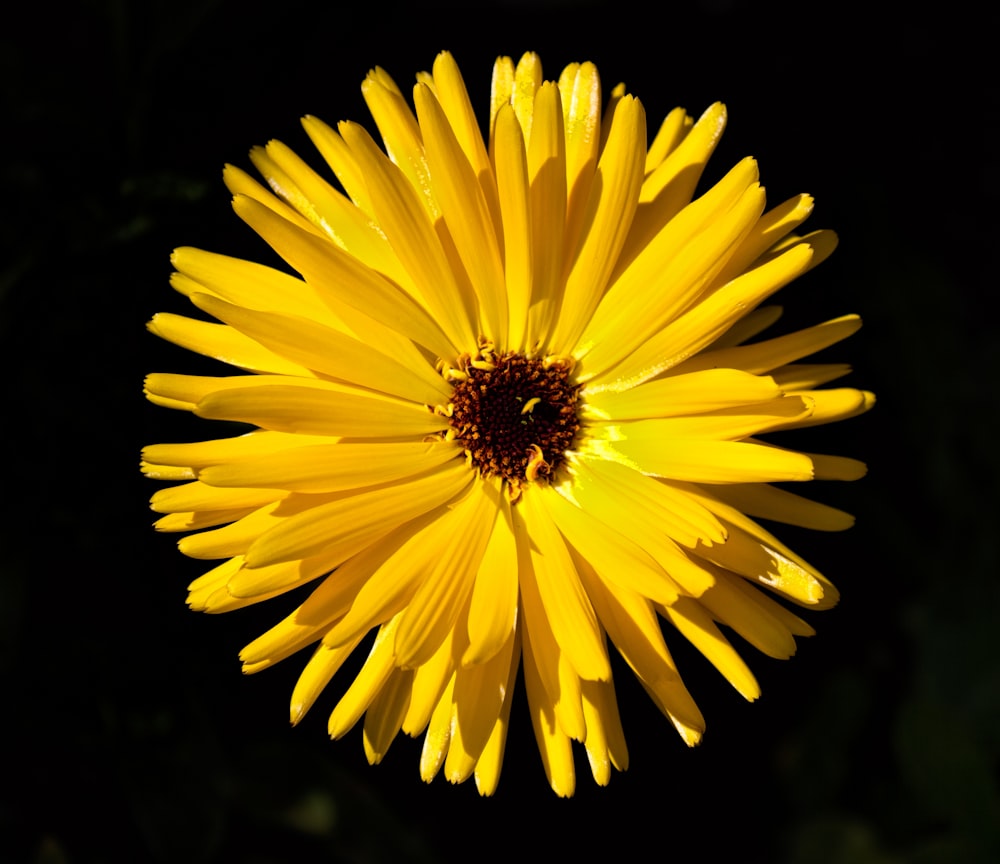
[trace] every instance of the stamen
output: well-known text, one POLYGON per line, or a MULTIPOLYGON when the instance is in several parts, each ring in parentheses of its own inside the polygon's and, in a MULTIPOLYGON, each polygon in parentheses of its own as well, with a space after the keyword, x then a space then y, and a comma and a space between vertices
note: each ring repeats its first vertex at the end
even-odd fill
POLYGON ((451 402, 444 414, 450 417, 450 434, 464 445, 470 464, 486 477, 499 475, 507 481, 510 500, 518 500, 521 484, 547 481, 562 464, 580 429, 578 406, 580 386, 571 380, 572 363, 563 357, 531 358, 515 353, 495 354, 491 345, 485 345, 475 357, 464 355, 458 362, 467 377, 456 382, 451 402))

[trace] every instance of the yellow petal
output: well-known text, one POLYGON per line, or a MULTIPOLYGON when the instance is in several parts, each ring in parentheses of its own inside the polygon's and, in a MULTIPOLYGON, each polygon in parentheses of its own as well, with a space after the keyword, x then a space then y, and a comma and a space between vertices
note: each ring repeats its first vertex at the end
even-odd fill
POLYGON ((526 129, 528 169, 530 181, 530 216, 532 260, 532 296, 528 330, 528 346, 530 351, 537 344, 548 344, 550 332, 560 308, 564 281, 563 267, 567 200, 564 126, 558 88, 549 81, 538 87, 529 133, 526 129))
POLYGON ((224 464, 211 465, 199 471, 199 478, 210 485, 223 487, 240 486, 274 488, 300 492, 316 493, 340 491, 393 482, 425 472, 459 456, 461 451, 454 442, 414 442, 346 443, 337 442, 285 449, 255 457, 251 456, 224 464))
POLYGON ((485 551, 497 513, 498 494, 489 494, 494 488, 485 484, 480 488, 475 486, 467 496, 455 505, 441 521, 450 527, 450 542, 440 547, 430 569, 425 572, 421 583, 403 614, 398 627, 395 646, 396 662, 402 667, 415 667, 427 662, 454 627, 460 610, 468 597, 485 551))
POLYGON ((720 409, 768 401, 781 395, 781 390, 772 378, 750 374, 737 369, 715 368, 653 380, 624 391, 602 391, 587 387, 584 391, 588 411, 603 419, 619 420, 679 416, 703 413, 720 409))
POLYGON ((584 681, 583 686, 583 705, 587 728, 587 735, 584 744, 595 782, 599 785, 607 785, 610 779, 610 769, 612 765, 620 771, 626 770, 628 765, 628 754, 617 705, 613 682, 600 682, 584 681))
POLYGON ((504 263, 508 309, 508 326, 507 343, 511 350, 522 350, 527 347, 528 312, 532 294, 533 233, 529 210, 529 190, 527 160, 521 128, 510 105, 503 105, 496 114, 494 132, 496 143, 494 155, 498 198, 503 227, 504 263))
POLYGON ((491 796, 496 790, 503 761, 507 732, 521 655, 520 629, 515 631, 515 637, 502 708, 485 746, 477 761, 475 771, 475 779, 478 791, 484 796, 491 796))
POLYGON ((167 313, 158 313, 149 321, 148 329, 156 335, 182 347, 249 371, 310 377, 313 373, 307 368, 278 355, 231 327, 197 320, 167 313))
POLYGON ((198 400, 195 412, 203 418, 244 422, 275 431, 309 434, 388 438, 407 437, 418 440, 442 430, 443 421, 422 405, 381 396, 371 392, 331 382, 264 376, 246 380, 226 379, 209 384, 213 390, 198 400))
POLYGON ((530 552, 535 584, 554 637, 560 648, 567 656, 580 677, 595 680, 608 680, 610 668, 602 636, 597 619, 561 536, 547 509, 547 502, 542 500, 542 496, 557 496, 553 490, 540 487, 529 491, 519 506, 523 508, 531 543, 530 552))
POLYGON ((239 307, 206 295, 196 294, 191 299, 198 307, 240 331, 281 357, 286 358, 307 368, 342 381, 421 403, 432 404, 447 398, 452 390, 425 361, 412 365, 403 363, 376 347, 306 318, 271 311, 264 313, 239 307))
POLYGON ((424 139, 435 192, 451 236, 463 265, 470 278, 478 300, 481 332, 495 340, 501 340, 507 332, 507 304, 503 266, 493 222, 488 205, 473 168, 468 162, 438 101, 427 87, 418 85, 414 91, 415 104, 424 139))
MULTIPOLYGON (((655 536, 641 532, 640 537, 656 550, 651 554, 631 539, 634 535, 624 535, 607 524, 602 517, 601 511, 594 512, 565 500, 561 495, 545 495, 543 502, 548 515, 577 552, 585 559, 607 580, 664 603, 674 602, 680 590, 664 569, 670 559, 652 557, 659 551, 655 544, 655 536)), ((673 551, 672 558, 680 557, 680 552, 673 551)))
POLYGON ((645 166, 645 174, 649 174, 657 168, 682 142, 690 130, 693 124, 693 120, 684 109, 678 107, 669 112, 662 122, 660 127, 649 146, 645 166))
POLYGON ((554 707, 550 702, 535 661, 530 638, 526 632, 523 641, 523 656, 524 676, 530 713, 535 736, 547 778, 552 789, 559 797, 571 797, 575 790, 575 772, 570 739, 562 730, 555 716, 554 707))
POLYGON ((751 309, 806 270, 812 255, 811 247, 804 243, 792 247, 779 257, 743 274, 715 292, 654 335, 622 362, 610 370, 597 375, 588 386, 616 389, 627 389, 676 366, 710 344, 751 309))
POLYGON ((348 732, 366 710, 389 678, 394 670, 392 648, 397 620, 393 619, 379 629, 370 653, 361 670, 331 714, 328 723, 328 732, 331 738, 339 738, 348 732))
POLYGON ((333 649, 323 646, 319 646, 304 668, 297 681, 291 698, 290 719, 292 725, 297 725, 333 677, 360 642, 360 638, 355 641, 333 649))
POLYGON ((319 323, 333 322, 335 328, 345 330, 340 318, 333 313, 333 308, 351 307, 383 325, 443 356, 452 356, 457 344, 446 337, 439 325, 421 305, 421 298, 414 282, 404 271, 399 274, 389 271, 391 282, 377 270, 333 245, 311 235, 280 219, 251 199, 241 197, 234 200, 235 211, 306 278, 310 293, 319 304, 319 312, 312 308, 307 314, 294 307, 263 307, 225 297, 241 306, 306 315, 319 323))
POLYGON ((748 515, 822 531, 838 531, 845 530, 854 524, 854 517, 845 512, 776 487, 763 484, 742 485, 734 484, 714 487, 713 495, 748 515))
POLYGON ((702 369, 725 368, 741 369, 756 374, 766 374, 772 370, 817 352, 850 336, 861 327, 861 319, 856 315, 846 315, 806 329, 758 343, 704 352, 690 359, 676 369, 677 373, 687 373, 702 369))
POLYGON ((728 483, 801 481, 813 479, 814 460, 807 455, 752 443, 690 439, 666 439, 642 435, 640 430, 633 430, 631 438, 614 442, 613 449, 625 457, 640 472, 670 479, 700 483, 728 483))
POLYGON ((574 352, 577 357, 586 355, 586 375, 595 375, 616 364, 683 311, 702 293, 755 224, 765 205, 765 195, 759 184, 756 162, 746 158, 703 196, 685 208, 664 227, 616 277, 588 324, 574 352))
POLYGON ((681 598, 675 605, 661 609, 665 616, 723 675, 746 700, 753 701, 760 696, 760 689, 752 673, 697 601, 681 598))
POLYGON ((454 697, 454 721, 452 737, 445 767, 445 774, 451 782, 462 782, 471 775, 503 712, 505 702, 509 702, 513 695, 512 690, 508 687, 514 647, 516 640, 512 629, 507 641, 500 651, 484 663, 460 668, 456 674, 454 697))
POLYGON ((256 539, 247 553, 247 561, 252 566, 260 566, 309 556, 338 543, 372 541, 388 533, 391 528, 429 511, 451 499, 468 486, 472 476, 464 465, 457 464, 434 471, 418 479, 315 503, 311 507, 301 501, 309 496, 293 496, 286 506, 296 512, 256 539))
POLYGON ((496 654, 504 645, 513 631, 518 603, 518 573, 517 550, 511 522, 510 505, 502 497, 486 550, 479 565, 471 595, 468 622, 469 645, 462 658, 463 665, 483 663, 496 654))
POLYGON ((398 168, 385 157, 364 130, 353 124, 343 124, 341 130, 364 174, 378 223, 403 265, 410 274, 419 293, 418 299, 439 323, 454 345, 469 346, 477 344, 469 309, 455 300, 461 296, 453 273, 426 211, 416 191, 398 168))
POLYGON ((143 457, 152 463, 160 463, 170 466, 190 466, 195 469, 226 463, 231 461, 277 453, 283 450, 318 444, 329 444, 337 441, 337 437, 321 436, 307 436, 258 430, 238 437, 190 443, 149 445, 142 450, 143 457))
POLYGON ((454 675, 452 675, 445 690, 436 704, 430 720, 422 749, 420 763, 420 777, 426 782, 430 782, 436 775, 444 761, 449 747, 452 732, 454 675))
POLYGON ((632 97, 625 97, 617 106, 611 131, 597 168, 597 175, 591 188, 584 219, 587 229, 571 259, 571 267, 564 289, 562 305, 551 341, 555 354, 569 354, 587 325, 604 292, 628 232, 638 199, 644 161, 646 136, 645 117, 641 104, 632 97))
POLYGON ((408 706, 413 674, 412 670, 395 669, 391 674, 366 711, 363 732, 363 740, 366 757, 370 764, 379 764, 399 731, 408 706))
POLYGON ((257 508, 286 497, 287 493, 279 490, 272 490, 248 488, 232 488, 226 489, 216 488, 199 481, 160 490, 152 496, 150 507, 156 512, 167 513, 187 511, 257 508))

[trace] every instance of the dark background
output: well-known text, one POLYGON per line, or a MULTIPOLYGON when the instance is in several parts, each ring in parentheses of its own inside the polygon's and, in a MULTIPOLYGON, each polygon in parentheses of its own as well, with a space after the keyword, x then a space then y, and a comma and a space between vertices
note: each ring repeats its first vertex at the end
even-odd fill
POLYGON ((66 8, 36 5, 1 35, 4 211, 0 276, 5 506, 0 603, 1 745, 0 861, 58 864, 81 862, 442 862, 523 857, 708 860, 882 864, 1000 861, 997 507, 995 306, 998 190, 995 65, 986 23, 961 5, 787 6, 704 0, 683 6, 509 2, 456 5, 335 4, 93 1, 66 8), (717 98, 728 102, 731 124, 707 174, 714 180, 747 152, 758 157, 772 203, 806 190, 819 202, 809 226, 836 228, 842 243, 834 258, 782 293, 787 329, 853 311, 866 318, 862 332, 827 355, 856 365, 850 384, 878 391, 880 403, 868 417, 802 435, 796 445, 865 458, 872 471, 858 484, 816 486, 811 494, 858 514, 857 527, 837 536, 782 529, 781 536, 838 583, 844 598, 835 611, 809 616, 819 631, 789 664, 746 652, 765 693, 749 706, 695 652, 670 642, 709 724, 703 745, 689 752, 626 671, 616 677, 632 766, 603 789, 593 786, 580 749, 577 797, 559 801, 546 786, 519 683, 501 786, 494 798, 418 776, 419 743, 401 737, 378 768, 365 765, 359 728, 332 744, 324 731, 333 693, 294 731, 287 727, 287 702, 302 660, 244 679, 237 650, 286 612, 280 602, 215 618, 187 611, 184 586, 204 569, 151 530, 146 500, 156 488, 136 470, 141 444, 221 434, 204 422, 145 405, 140 380, 147 371, 217 372, 200 360, 145 333, 144 323, 155 311, 190 309, 168 286, 170 249, 185 244, 270 262, 269 251, 231 212, 219 171, 227 160, 249 169, 248 147, 278 137, 318 164, 297 119, 305 113, 370 123, 358 87, 369 67, 383 65, 405 89, 444 47, 456 54, 477 110, 486 111, 493 57, 538 50, 551 78, 569 61, 594 60, 608 89, 622 79, 645 104, 651 131, 676 103, 696 114, 717 98))

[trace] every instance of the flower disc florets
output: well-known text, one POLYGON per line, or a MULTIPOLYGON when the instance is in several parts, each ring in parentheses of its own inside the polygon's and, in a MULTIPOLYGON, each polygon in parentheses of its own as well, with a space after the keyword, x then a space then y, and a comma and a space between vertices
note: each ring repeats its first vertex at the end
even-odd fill
POLYGON ((463 360, 450 404, 450 425, 454 438, 462 443, 472 464, 484 477, 501 476, 515 493, 523 483, 549 478, 562 464, 580 429, 578 406, 580 385, 572 382, 572 363, 559 358, 538 359, 511 351, 497 355, 486 349, 474 357, 463 360))

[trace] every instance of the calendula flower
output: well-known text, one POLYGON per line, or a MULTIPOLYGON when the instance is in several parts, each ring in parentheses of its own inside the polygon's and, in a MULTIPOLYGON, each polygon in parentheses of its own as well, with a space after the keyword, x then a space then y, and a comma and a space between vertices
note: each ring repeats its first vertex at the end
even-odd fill
POLYGON ((158 530, 192 532, 178 543, 187 556, 222 561, 190 586, 190 606, 209 612, 231 611, 304 587, 300 606, 242 651, 245 672, 256 672, 310 647, 291 705, 292 723, 300 721, 351 653, 363 645, 368 658, 330 713, 329 733, 339 739, 362 718, 369 761, 380 761, 399 731, 424 738, 419 773, 461 782, 474 774, 481 794, 492 794, 498 782, 518 669, 523 669, 527 703, 548 781, 560 796, 574 793, 573 741, 582 742, 598 784, 628 765, 609 656, 612 644, 689 746, 699 742, 705 724, 670 655, 668 641, 686 638, 750 701, 759 695, 754 676, 723 633, 728 628, 769 656, 787 658, 812 628, 785 604, 823 610, 837 602, 832 584, 750 517, 827 530, 846 529, 852 517, 771 483, 858 478, 865 467, 849 458, 802 453, 766 443, 757 436, 851 417, 871 407, 872 394, 852 389, 818 389, 849 371, 843 364, 796 362, 854 333, 860 320, 850 315, 785 335, 750 342, 780 314, 760 303, 833 252, 832 232, 794 233, 813 208, 805 194, 767 210, 756 163, 746 158, 696 199, 694 192, 727 118, 719 103, 695 121, 679 108, 668 114, 649 146, 641 102, 616 87, 603 107, 598 71, 589 63, 568 65, 556 82, 545 81, 536 55, 494 64, 487 146, 453 57, 443 52, 415 84, 412 108, 385 70, 372 70, 362 87, 383 144, 352 122, 332 128, 310 115, 302 123, 341 188, 277 141, 250 153, 269 189, 235 167, 224 171, 236 211, 296 273, 190 248, 175 251, 173 286, 217 323, 165 313, 152 318, 153 333, 247 372, 222 378, 153 373, 145 390, 156 404, 255 427, 239 437, 146 447, 143 469, 154 478, 185 482, 153 495, 158 530))

